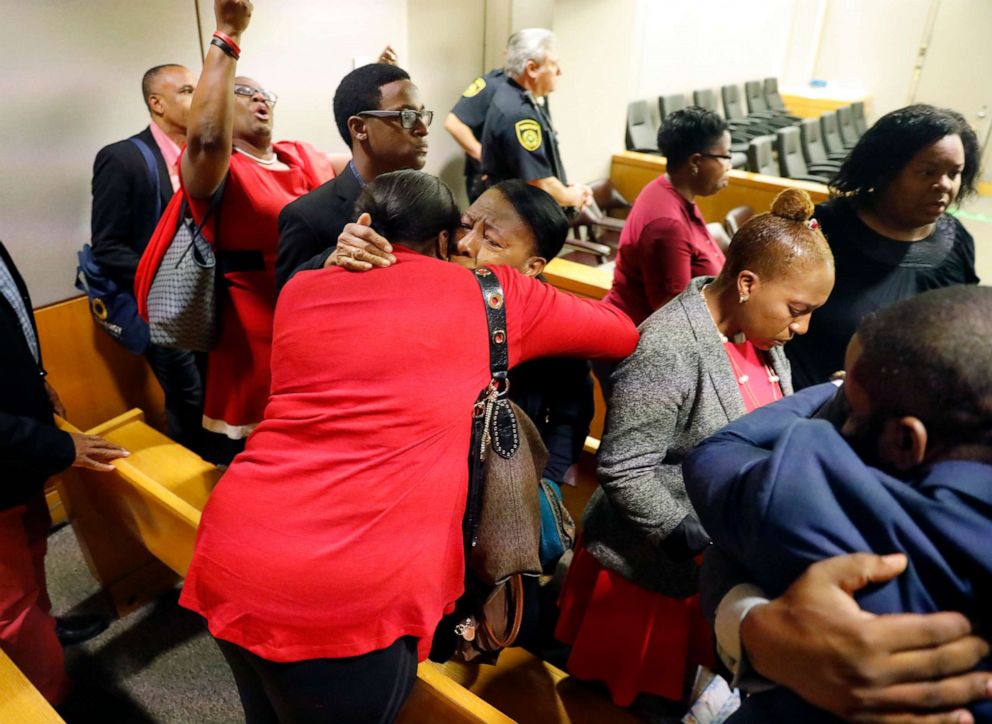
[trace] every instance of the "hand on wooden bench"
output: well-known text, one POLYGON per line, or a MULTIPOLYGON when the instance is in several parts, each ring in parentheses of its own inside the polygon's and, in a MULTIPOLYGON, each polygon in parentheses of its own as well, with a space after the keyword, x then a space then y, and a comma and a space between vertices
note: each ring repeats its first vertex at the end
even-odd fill
POLYGON ((75 450, 75 459, 71 466, 100 471, 112 471, 114 467, 108 463, 112 460, 128 456, 129 452, 99 436, 74 432, 70 432, 75 450))

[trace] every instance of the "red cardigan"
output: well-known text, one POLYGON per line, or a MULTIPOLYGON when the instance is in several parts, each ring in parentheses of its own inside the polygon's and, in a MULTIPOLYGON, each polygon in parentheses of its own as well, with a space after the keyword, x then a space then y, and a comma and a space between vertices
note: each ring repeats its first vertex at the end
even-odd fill
MULTIPOLYGON (((426 658, 436 624, 462 592, 463 570, 461 523, 465 502, 471 406, 489 378, 487 332, 482 296, 474 276, 466 269, 398 248, 396 266, 362 275, 334 268, 298 273, 284 288, 276 310, 272 363, 272 388, 264 418, 215 489, 204 512, 181 603, 205 616, 213 634, 273 661, 350 657, 381 649, 408 634, 419 638, 421 659, 426 658)), ((605 304, 579 299, 506 268, 495 269, 505 289, 511 366, 544 355, 620 358, 634 350, 638 335, 626 315, 605 304)))
POLYGON ((643 189, 625 223, 618 247, 612 287, 605 300, 626 312, 638 325, 653 312, 682 292, 692 278, 719 274, 724 264, 725 256, 709 233, 698 206, 682 197, 672 186, 666 176, 662 175, 643 189))

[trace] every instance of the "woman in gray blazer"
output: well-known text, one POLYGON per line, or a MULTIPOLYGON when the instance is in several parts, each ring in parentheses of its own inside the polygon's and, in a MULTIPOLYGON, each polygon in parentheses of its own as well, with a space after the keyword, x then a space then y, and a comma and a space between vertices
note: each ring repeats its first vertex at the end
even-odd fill
POLYGON ((753 218, 736 233, 720 276, 694 278, 685 291, 644 321, 637 350, 614 371, 605 436, 599 453, 600 489, 593 495, 585 512, 582 545, 578 548, 562 594, 558 638, 573 645, 567 669, 578 678, 605 680, 617 705, 629 705, 640 691, 680 702, 698 664, 713 662, 710 630, 699 612, 696 557, 709 542, 687 499, 681 468, 683 459, 698 442, 751 409, 792 392, 789 365, 781 347, 795 335, 806 333, 812 312, 826 301, 834 282, 833 257, 816 221, 810 219, 814 207, 806 192, 792 189, 780 193, 770 212, 753 218))

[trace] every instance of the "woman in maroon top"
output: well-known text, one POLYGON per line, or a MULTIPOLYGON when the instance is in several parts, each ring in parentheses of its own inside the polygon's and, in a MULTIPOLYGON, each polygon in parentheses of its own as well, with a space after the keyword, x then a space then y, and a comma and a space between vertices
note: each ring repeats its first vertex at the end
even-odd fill
POLYGON ((627 313, 638 325, 654 311, 682 292, 693 277, 719 274, 726 257, 709 233, 694 198, 714 194, 726 186, 731 165, 730 136, 725 121, 716 113, 697 107, 689 107, 668 115, 658 133, 658 143, 666 158, 667 172, 641 190, 625 223, 619 244, 612 288, 605 299, 627 313))
POLYGON ((203 427, 216 434, 205 446, 214 462, 229 462, 262 415, 268 393, 272 324, 275 303, 274 272, 278 234, 277 219, 282 207, 334 176, 329 160, 306 143, 273 141, 273 111, 278 97, 250 78, 235 75, 241 33, 248 27, 252 4, 243 0, 215 0, 217 34, 207 54, 190 110, 187 143, 180 165, 182 186, 195 219, 202 219, 212 197, 224 182, 217 227, 210 223, 205 230, 215 246, 224 280, 220 293, 220 337, 207 362, 203 427))
MULTIPOLYGON (((376 232, 393 240, 396 263, 373 274, 352 274, 338 267, 300 272, 283 288, 276 313, 272 362, 272 390, 264 417, 211 496, 205 508, 181 603, 203 615, 233 668, 250 721, 267 713, 287 720, 390 721, 412 687, 417 661, 427 657, 434 628, 462 592, 464 569, 461 524, 465 504, 471 407, 489 378, 487 327, 482 293, 471 271, 440 260, 460 218, 449 190, 434 177, 410 170, 381 175, 362 192, 355 213, 370 212, 376 232)), ((621 358, 634 348, 638 336, 628 317, 608 305, 579 299, 505 267, 493 267, 505 293, 510 366, 546 355, 621 358)), ((546 192, 528 186, 530 211, 525 219, 513 213, 517 233, 566 235, 565 215, 546 192)))

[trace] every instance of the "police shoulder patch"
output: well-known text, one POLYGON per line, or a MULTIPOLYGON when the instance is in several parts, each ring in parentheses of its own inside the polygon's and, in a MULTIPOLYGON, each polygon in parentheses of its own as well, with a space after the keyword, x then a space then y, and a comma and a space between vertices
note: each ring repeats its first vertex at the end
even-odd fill
POLYGON ((524 119, 519 121, 515 124, 516 136, 521 146, 527 151, 532 152, 536 150, 541 146, 542 140, 542 133, 540 124, 536 120, 530 119, 524 119))
POLYGON ((469 85, 463 93, 463 97, 470 98, 475 96, 483 90, 487 86, 486 82, 483 77, 478 77, 469 85))

